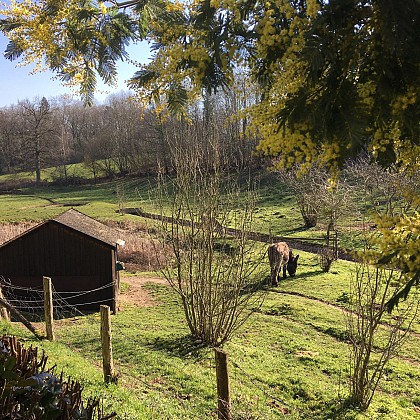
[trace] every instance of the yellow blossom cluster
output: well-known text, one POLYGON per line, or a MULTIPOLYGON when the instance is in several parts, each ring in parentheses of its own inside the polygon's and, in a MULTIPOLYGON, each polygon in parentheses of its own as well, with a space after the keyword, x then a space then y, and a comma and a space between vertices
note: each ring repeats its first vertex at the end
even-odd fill
POLYGON ((420 94, 420 87, 411 86, 404 95, 400 95, 395 98, 392 104, 392 112, 396 117, 401 111, 405 111, 409 106, 415 104, 420 94))
POLYGON ((420 172, 420 144, 414 144, 408 139, 398 139, 394 144, 394 150, 396 154, 396 162, 402 171, 405 171, 408 175, 412 175, 420 172))
POLYGON ((265 59, 269 58, 274 48, 284 51, 284 60, 293 56, 293 54, 300 51, 304 43, 303 32, 310 20, 309 16, 300 17, 297 10, 287 1, 280 0, 266 2, 261 16, 256 16, 256 25, 255 29, 258 36, 258 41, 256 45, 256 49, 258 57, 265 59))
MULTIPOLYGON (((66 2, 66 6, 59 9, 58 13, 53 16, 41 12, 47 6, 46 1, 30 1, 32 0, 17 1, 13 0, 9 6, 3 6, 1 12, 5 17, 11 19, 18 24, 12 31, 8 32, 9 39, 25 52, 23 59, 23 64, 35 63, 41 65, 44 58, 58 53, 65 45, 67 37, 63 32, 63 27, 60 23, 69 17, 70 15, 78 10, 77 3, 74 1, 66 2)), ((62 54, 66 53, 63 50, 62 54)))
POLYGON ((389 255, 393 257, 387 260, 387 264, 393 265, 401 269, 404 274, 410 278, 420 272, 420 215, 417 211, 410 215, 406 215, 390 217, 391 216, 378 216, 376 220, 378 229, 382 235, 380 239, 379 244, 381 255, 385 256, 389 255))
POLYGON ((395 144, 399 141, 401 133, 397 122, 394 122, 390 125, 383 127, 377 128, 373 135, 372 139, 371 148, 374 156, 377 157, 379 152, 386 152, 388 144, 395 144))
POLYGON ((360 97, 363 104, 370 109, 371 109, 374 103, 374 98, 376 91, 377 87, 375 83, 373 81, 369 81, 365 83, 360 83, 358 86, 358 92, 360 97))
MULTIPOLYGON (((8 4, 2 4, 0 12, 8 21, 13 22, 13 28, 7 30, 7 36, 19 50, 24 52, 19 61, 18 66, 32 65, 31 73, 43 71, 49 68, 57 69, 57 63, 59 63, 59 72, 70 76, 64 84, 74 88, 79 88, 85 83, 90 70, 95 70, 94 56, 91 60, 76 51, 86 46, 94 39, 106 43, 106 39, 99 29, 97 24, 102 15, 106 15, 111 10, 103 2, 93 3, 83 3, 79 0, 62 0, 54 3, 55 8, 54 13, 47 12, 50 5, 47 0, 13 0, 8 4), (81 23, 78 17, 82 7, 86 7, 91 13, 91 21, 81 23), (69 36, 69 33, 80 34, 80 39, 69 36)), ((113 77, 108 80, 112 83, 113 77)))
POLYGON ((278 127, 278 123, 267 124, 266 115, 261 115, 260 118, 253 118, 253 125, 258 125, 258 119, 261 123, 259 130, 262 139, 257 149, 266 154, 274 156, 280 156, 276 164, 280 167, 289 167, 298 162, 302 168, 310 167, 315 157, 316 147, 312 138, 307 129, 304 125, 297 125, 291 130, 287 127, 278 127))

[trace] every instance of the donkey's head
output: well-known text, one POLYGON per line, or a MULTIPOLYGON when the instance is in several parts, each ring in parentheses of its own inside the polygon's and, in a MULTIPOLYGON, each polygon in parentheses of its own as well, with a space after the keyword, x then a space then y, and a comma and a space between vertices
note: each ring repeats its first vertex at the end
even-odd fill
POLYGON ((295 276, 297 268, 297 266, 299 255, 298 255, 295 257, 293 257, 293 255, 291 251, 290 251, 289 255, 289 259, 287 265, 287 270, 289 274, 291 277, 295 276))

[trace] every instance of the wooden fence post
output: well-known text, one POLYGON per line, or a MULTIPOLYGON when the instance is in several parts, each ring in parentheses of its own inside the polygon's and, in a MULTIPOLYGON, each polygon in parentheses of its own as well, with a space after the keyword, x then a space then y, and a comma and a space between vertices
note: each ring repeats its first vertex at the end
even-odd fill
POLYGON ((216 374, 217 383, 218 405, 218 420, 231 420, 232 418, 231 412, 230 391, 227 360, 227 354, 223 351, 219 349, 215 348, 216 374))
MULTIPOLYGON (((0 306, 0 319, 3 319, 7 321, 10 321, 10 316, 9 312, 6 307, 2 306, 0 306)), ((0 287, 0 299, 3 300, 4 300, 3 292, 2 291, 1 284, 0 287)))
POLYGON ((335 231, 334 246, 335 257, 337 260, 339 255, 338 242, 338 231, 335 231))
POLYGON ((119 289, 118 291, 119 283, 119 274, 116 268, 117 261, 116 258, 116 252, 112 252, 112 274, 113 278, 112 291, 113 298, 112 299, 112 305, 111 310, 114 315, 115 313, 116 315, 118 306, 117 304, 119 289))
POLYGON ((53 309, 52 288, 51 278, 43 276, 43 280, 44 300, 44 314, 45 318, 46 330, 47 339, 53 342, 55 338, 54 333, 53 309))
POLYGON ((101 340, 102 346, 103 364, 103 368, 104 380, 106 383, 115 382, 117 381, 117 377, 114 371, 113 359, 112 352, 112 341, 111 328, 110 311, 110 307, 106 305, 100 305, 101 325, 101 340))

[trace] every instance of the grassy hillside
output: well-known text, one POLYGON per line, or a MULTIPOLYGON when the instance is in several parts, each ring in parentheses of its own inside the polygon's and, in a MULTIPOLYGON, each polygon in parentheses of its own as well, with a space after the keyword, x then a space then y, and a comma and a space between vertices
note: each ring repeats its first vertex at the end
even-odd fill
MULTIPOLYGON (((58 186, 54 184, 48 184, 37 187, 31 185, 8 192, 4 192, 0 197, 2 204, 0 211, 0 223, 24 221, 42 221, 73 207, 90 216, 103 220, 126 220, 141 221, 137 216, 122 216, 116 213, 120 207, 139 207, 148 212, 157 212, 156 207, 155 190, 156 182, 153 177, 138 177, 72 186, 58 186)), ((255 172, 251 175, 257 187, 256 207, 254 213, 252 230, 261 233, 299 238, 317 239, 325 237, 326 227, 326 222, 320 221, 317 227, 308 229, 304 227, 301 215, 295 198, 278 180, 275 174, 264 172, 255 172)), ((342 219, 338 222, 340 247, 344 248, 353 249, 360 246, 360 239, 363 234, 363 223, 356 214, 342 219)), ((243 197, 246 197, 246 186, 248 179, 248 175, 242 175, 239 179, 244 187, 243 197)), ((0 176, 0 189, 7 184, 7 176, 0 176)), ((167 196, 166 211, 170 215, 170 196, 167 196)), ((232 217, 235 211, 233 207, 232 217)), ((169 194, 171 189, 169 184, 169 194)))
MULTIPOLYGON (((371 407, 365 416, 343 405, 348 394, 349 354, 344 313, 347 303, 350 279, 354 272, 353 263, 338 261, 328 274, 321 272, 316 255, 301 252, 297 277, 281 282, 278 288, 269 289, 264 304, 225 347, 229 357, 233 410, 236 419, 414 419, 420 417, 420 318, 413 325, 414 334, 395 359, 391 361, 371 407)), ((105 412, 118 411, 118 419, 191 419, 216 418, 216 388, 213 350, 198 348, 190 339, 178 298, 167 286, 150 282, 146 287, 153 305, 148 306, 125 303, 112 319, 114 359, 120 377, 118 386, 102 384, 99 316, 95 314, 58 320, 56 330, 57 342, 37 341, 17 323, 0 323, 0 332, 17 335, 27 342, 45 350, 53 364, 82 383, 86 396, 102 396, 105 412)), ((102 220, 144 222, 140 217, 117 214, 119 207, 139 207, 152 213, 156 209, 150 197, 154 179, 135 178, 78 186, 28 186, 0 196, 0 223, 43 220, 54 216, 73 206, 84 213, 102 220)), ((253 231, 298 237, 319 237, 323 232, 322 227, 305 231, 294 198, 270 175, 262 174, 259 184, 259 195, 253 227, 253 231)), ((361 221, 347 219, 343 226, 342 243, 351 248, 359 243, 354 237, 354 229, 361 221)), ((127 282, 123 288, 125 295, 133 292, 127 282)))
MULTIPOLYGON (((231 386, 235 419, 274 419, 279 418, 302 419, 413 419, 418 418, 420 407, 420 335, 419 319, 414 327, 417 332, 403 348, 399 357, 391 362, 370 410, 365 416, 342 406, 348 391, 349 349, 346 339, 345 319, 340 298, 347 290, 353 263, 339 262, 332 274, 320 274, 313 255, 302 253, 303 263, 298 276, 281 282, 279 287, 270 290, 262 307, 224 348, 229 355, 231 386)), ((105 406, 117 410, 121 419, 197 419, 215 416, 216 399, 215 388, 215 369, 212 350, 198 348, 190 340, 177 296, 165 285, 150 283, 146 287, 155 305, 145 307, 127 304, 112 319, 114 360, 120 375, 119 385, 104 386, 101 382, 100 324, 98 314, 57 321, 57 343, 37 342, 23 330, 1 323, 2 332, 16 332, 30 343, 45 349, 52 362, 82 382, 88 395, 102 395, 105 399, 105 406)), ((123 293, 130 294, 130 287, 126 285, 123 293)))

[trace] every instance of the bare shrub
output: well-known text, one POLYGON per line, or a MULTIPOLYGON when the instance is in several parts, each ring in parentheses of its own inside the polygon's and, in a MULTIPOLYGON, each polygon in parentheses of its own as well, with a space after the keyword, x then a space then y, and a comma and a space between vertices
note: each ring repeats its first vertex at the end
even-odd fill
POLYGON ((169 250, 161 246, 157 239, 153 237, 155 230, 149 228, 144 224, 140 224, 126 221, 118 222, 109 222, 106 222, 106 224, 120 230, 125 243, 123 246, 119 246, 118 251, 118 258, 125 263, 127 271, 156 271, 162 269, 162 264, 166 264, 169 250))
POLYGON ((416 192, 420 182, 420 175, 419 171, 412 173, 406 171, 402 171, 397 167, 384 168, 370 156, 366 154, 363 154, 356 159, 348 163, 344 173, 358 186, 360 192, 363 193, 363 200, 359 200, 359 203, 363 204, 366 210, 370 211, 374 214, 386 214, 392 217, 401 215, 417 209, 418 211, 418 205, 416 192))
POLYGON ((370 242, 370 248, 379 250, 376 255, 372 255, 371 261, 382 267, 397 267, 403 275, 401 281, 404 285, 399 292, 390 298, 387 304, 390 311, 400 300, 404 300, 413 288, 420 285, 420 267, 418 258, 419 228, 418 216, 420 208, 419 192, 420 178, 420 171, 408 166, 393 165, 385 169, 376 162, 372 156, 365 154, 349 164, 347 170, 348 176, 353 178, 353 182, 358 184, 361 196, 358 201, 365 213, 369 215, 375 221, 375 228, 370 235, 366 235, 366 240, 370 242))
POLYGON ((138 234, 129 233, 125 235, 125 246, 119 247, 118 254, 119 259, 125 262, 126 268, 130 271, 153 271, 160 270, 165 262, 167 257, 165 249, 157 245, 157 240, 146 237, 142 237, 138 234), (160 251, 158 256, 158 250, 160 251))
POLYGON ((394 309, 394 316, 387 316, 387 301, 400 290, 401 279, 402 273, 371 266, 365 263, 359 263, 351 285, 350 304, 352 311, 347 313, 348 334, 351 342, 350 376, 350 402, 361 409, 366 410, 370 404, 380 381, 382 379, 384 370, 390 359, 396 356, 401 347, 408 337, 410 327, 418 312, 419 301, 416 296, 411 296, 405 303, 394 309))
POLYGON ((329 271, 333 263, 337 260, 338 250, 338 240, 339 222, 349 215, 353 215, 355 212, 354 188, 343 178, 332 182, 329 179, 329 173, 323 168, 317 165, 313 165, 309 169, 296 165, 288 170, 285 169, 278 171, 279 178, 293 193, 297 200, 304 223, 306 228, 314 227, 321 222, 324 222, 326 227, 325 238, 327 248, 319 252, 319 259, 321 268, 325 272, 329 271))
POLYGON ((0 245, 10 240, 26 231, 31 228, 38 224, 34 222, 21 222, 19 223, 6 223, 0 225, 0 245))
POLYGON ((305 226, 307 228, 315 227, 317 225, 319 213, 321 205, 320 200, 320 194, 325 187, 328 177, 327 172, 319 167, 314 165, 309 170, 302 170, 299 166, 295 165, 294 167, 288 170, 282 170, 278 171, 279 178, 293 193, 296 197, 305 226))
POLYGON ((336 252, 333 249, 329 248, 323 248, 318 251, 319 264, 323 272, 327 273, 328 272, 329 272, 333 262, 337 260, 336 252))
POLYGON ((172 248, 173 262, 164 268, 163 273, 171 286, 180 296, 186 320, 193 338, 204 345, 219 346, 229 340, 235 332, 261 304, 264 294, 260 288, 266 273, 260 264, 264 256, 265 249, 250 240, 247 235, 251 228, 255 199, 255 195, 250 185, 248 192, 244 192, 237 183, 234 174, 225 175, 222 171, 226 166, 220 151, 217 132, 213 129, 204 137, 208 143, 206 148, 197 147, 201 133, 192 129, 185 128, 186 132, 174 133, 174 142, 171 146, 177 177, 171 178, 161 176, 156 204, 160 207, 162 215, 171 217, 162 218, 162 245, 172 248), (227 237, 224 227, 228 225, 234 227, 240 232, 234 237, 227 237))

